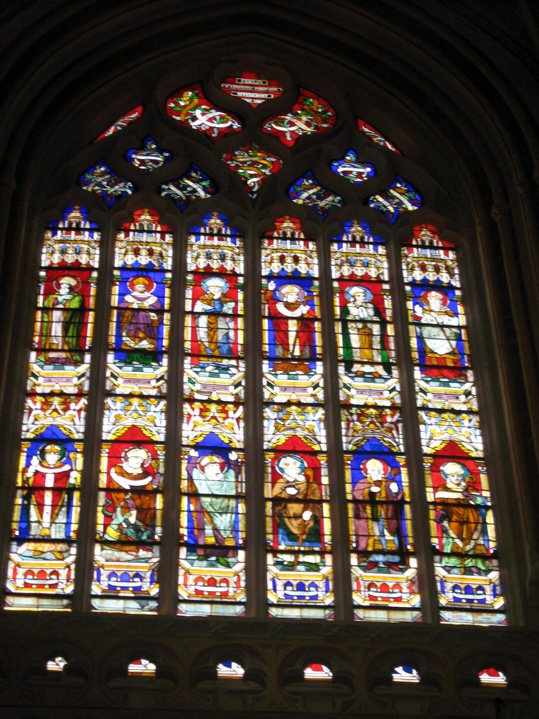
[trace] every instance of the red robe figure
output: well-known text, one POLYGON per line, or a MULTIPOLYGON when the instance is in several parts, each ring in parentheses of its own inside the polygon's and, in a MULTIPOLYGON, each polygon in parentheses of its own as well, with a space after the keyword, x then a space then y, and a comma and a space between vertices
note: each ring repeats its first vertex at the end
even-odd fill
POLYGON ((281 285, 276 292, 278 300, 273 296, 277 284, 273 281, 269 281, 265 296, 275 336, 275 356, 288 361, 275 361, 274 366, 275 371, 281 371, 287 373, 294 371, 308 374, 310 370, 308 362, 302 362, 297 360, 312 358, 314 353, 314 324, 312 320, 316 318, 316 314, 306 303, 305 290, 300 285, 289 283, 281 285))
POLYGON ((159 486, 161 474, 153 472, 152 457, 148 449, 140 446, 132 446, 123 451, 120 463, 112 467, 109 474, 104 512, 105 516, 110 517, 110 522, 106 527, 104 539, 109 550, 125 552, 134 557, 143 554, 152 553, 152 547, 145 544, 155 539, 156 505, 156 491, 159 486))
POLYGON ((35 557, 49 553, 58 559, 63 559, 70 549, 65 541, 70 489, 75 486, 77 474, 69 462, 64 461, 67 456, 67 450, 62 444, 49 443, 42 446, 25 471, 24 483, 28 488, 30 537, 40 537, 46 540, 65 540, 61 542, 47 541, 28 543, 22 553, 32 550, 35 557))

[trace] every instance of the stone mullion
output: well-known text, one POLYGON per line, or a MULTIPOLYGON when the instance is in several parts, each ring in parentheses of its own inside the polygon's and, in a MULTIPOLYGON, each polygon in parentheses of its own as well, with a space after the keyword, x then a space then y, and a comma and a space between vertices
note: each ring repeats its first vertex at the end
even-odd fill
POLYGON ((429 524, 429 509, 427 500, 422 451, 419 429, 419 418, 416 401, 414 370, 410 341, 407 304, 401 262, 401 243, 395 240, 388 242, 388 258, 396 352, 399 372, 401 400, 401 407, 411 507, 414 542, 414 550, 418 565, 419 587, 423 622, 439 623, 438 596, 434 572, 434 563, 429 524))
POLYGON ((91 611, 91 592, 99 484, 100 480, 100 462, 108 344, 111 308, 110 300, 113 280, 114 250, 117 224, 108 216, 105 226, 101 228, 99 263, 95 305, 93 337, 91 349, 90 379, 84 438, 84 457, 80 488, 80 514, 77 538, 77 550, 75 570, 75 587, 73 599, 73 611, 91 611))
POLYGON ((11 526, 17 487, 16 480, 18 469, 21 429, 30 349, 32 345, 38 277, 43 239, 44 223, 39 223, 33 213, 28 213, 28 201, 26 196, 15 195, 13 199, 15 224, 12 230, 11 240, 15 249, 12 257, 11 276, 7 277, 3 288, 5 308, 1 322, 5 330, 0 355, 0 398, 5 409, 0 420, 4 448, 1 469, 4 479, 0 484, 0 543, 1 547, 0 562, 1 577, 0 588, 0 612, 4 611, 5 585, 11 542, 11 526), (26 236, 33 238, 30 253, 26 252, 26 265, 24 261, 24 240, 26 236), (9 361, 10 354, 14 354, 14 348, 21 351, 18 356, 24 358, 24 362, 13 363, 9 361), (15 325, 14 315, 18 316, 19 337, 7 331, 7 327, 15 325), (25 290, 28 286, 34 289, 31 303, 24 299, 25 290))
POLYGON ((170 330, 169 334, 166 419, 165 460, 162 500, 162 533, 159 568, 159 614, 177 614, 178 603, 179 520, 180 516, 181 436, 183 409, 183 376, 184 358, 183 343, 184 339, 187 231, 183 225, 180 232, 174 231, 172 273, 170 297, 170 330))
POLYGON ((245 272, 244 283, 244 338, 245 366, 246 370, 245 385, 245 460, 244 475, 245 479, 246 543, 246 564, 247 616, 263 618, 267 617, 267 569, 265 528, 266 524, 264 491, 265 471, 263 440, 262 344, 261 277, 261 243, 253 222, 249 231, 244 238, 245 272))
POLYGON ((322 351, 324 374, 324 388, 330 498, 330 512, 332 544, 335 600, 335 620, 352 620, 354 612, 353 607, 351 573, 348 506, 346 495, 346 482, 343 455, 342 431, 336 331, 335 330, 333 286, 331 276, 331 251, 329 239, 322 235, 318 240, 320 301, 322 328, 322 351))

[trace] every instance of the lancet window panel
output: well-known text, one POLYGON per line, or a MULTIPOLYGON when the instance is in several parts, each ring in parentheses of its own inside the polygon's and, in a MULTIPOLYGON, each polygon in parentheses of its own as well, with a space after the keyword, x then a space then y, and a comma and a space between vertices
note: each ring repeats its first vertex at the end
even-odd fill
POLYGON ((435 227, 424 225, 415 228, 413 236, 402 246, 402 268, 406 284, 410 337, 415 368, 414 379, 416 399, 419 408, 419 425, 430 520, 430 530, 441 620, 452 623, 505 624, 504 596, 500 580, 496 538, 475 387, 467 339, 467 326, 462 299, 456 248, 440 238, 435 227))
POLYGON ((265 404, 263 415, 263 437, 266 472, 266 512, 268 607, 270 616, 331 618, 334 612, 331 528, 329 512, 328 466, 323 385, 319 282, 316 243, 302 232, 298 221, 289 217, 277 219, 275 231, 262 239, 263 363, 265 404))
POLYGON ((165 468, 165 451, 167 399, 167 376, 170 320, 170 292, 172 257, 172 235, 169 228, 160 224, 156 212, 145 209, 135 212, 132 223, 124 223, 117 234, 115 243, 106 378, 106 389, 100 462, 92 593, 92 607, 98 611, 151 612, 157 610, 159 594, 159 562, 162 531, 162 485, 165 468))
POLYGON ((78 206, 67 209, 62 220, 49 224, 43 242, 32 347, 29 358, 27 390, 24 408, 21 443, 6 591, 6 607, 17 609, 70 609, 74 590, 78 527, 80 516, 80 480, 82 472, 96 288, 100 249, 100 234, 95 223, 88 222, 86 210, 78 206))
POLYGON ((342 440, 349 522, 351 558, 351 576, 355 619, 376 621, 417 621, 421 616, 417 569, 417 559, 415 555, 410 500, 400 404, 400 390, 394 339, 394 328, 386 244, 383 239, 372 234, 368 225, 353 221, 345 224, 345 234, 333 238, 330 246, 340 391, 342 440))
POLYGON ((245 391, 243 270, 244 264, 243 237, 229 226, 226 216, 214 213, 205 218, 203 227, 191 229, 187 243, 187 272, 185 297, 184 360, 184 401, 182 433, 181 499, 178 592, 178 615, 241 615, 245 612, 246 592, 245 559, 245 498, 244 405, 245 391))

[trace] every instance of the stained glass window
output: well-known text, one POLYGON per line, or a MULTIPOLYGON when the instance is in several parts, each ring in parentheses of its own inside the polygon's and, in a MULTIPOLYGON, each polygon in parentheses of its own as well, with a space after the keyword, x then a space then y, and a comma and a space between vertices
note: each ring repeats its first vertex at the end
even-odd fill
POLYGON ((420 208, 422 204, 421 196, 413 186, 401 177, 397 176, 394 181, 387 189, 368 198, 367 204, 385 214, 391 222, 395 222, 403 212, 416 210, 420 208))
POLYGON ((413 235, 402 247, 402 268, 405 280, 417 402, 430 518, 431 537, 435 555, 435 569, 441 618, 446 622, 492 624, 504 622, 504 602, 497 557, 497 545, 477 402, 475 383, 470 356, 456 249, 453 245, 440 239, 435 226, 422 225, 415 228, 413 235))
POLYGON ((266 470, 266 512, 268 556, 268 601, 270 616, 307 617, 330 617, 332 613, 333 593, 325 421, 323 401, 323 381, 318 269, 316 244, 301 231, 299 221, 286 217, 277 220, 275 231, 262 240, 263 309, 264 443, 266 470))
POLYGON ((341 206, 345 203, 342 198, 321 185, 315 178, 312 172, 309 172, 296 180, 289 188, 288 193, 291 199, 298 204, 304 204, 310 207, 322 218, 326 218, 330 210, 341 206))
POLYGON ((178 613, 200 615, 236 615, 244 613, 245 594, 244 417, 245 364, 243 334, 243 240, 235 230, 229 228, 225 216, 214 213, 205 218, 204 226, 193 230, 188 238, 187 281, 185 304, 185 324, 184 401, 182 443, 179 591, 178 613))
POLYGON ((187 172, 179 178, 162 185, 159 190, 160 194, 171 199, 182 212, 188 207, 190 203, 201 199, 205 199, 210 197, 217 192, 217 186, 213 180, 200 168, 192 163, 187 172))
POLYGON ((394 330, 386 248, 383 239, 372 235, 368 225, 355 221, 345 224, 345 234, 332 239, 331 247, 335 321, 338 348, 343 450, 350 522, 352 583, 356 618, 383 621, 412 621, 420 617, 416 559, 414 554, 407 472, 404 452, 399 383, 394 343, 394 330))
POLYGON ((244 72, 241 76, 235 77, 229 77, 224 80, 221 85, 221 89, 230 96, 239 98, 255 107, 267 100, 275 98, 281 95, 283 91, 278 82, 274 80, 267 80, 251 72, 244 72))
POLYGON ((238 131, 242 129, 241 121, 237 117, 218 108, 205 97, 200 84, 196 83, 190 86, 178 91, 168 98, 166 105, 166 112, 175 122, 205 134, 214 141, 229 133, 238 131))
POLYGON ((22 609, 66 609, 70 607, 74 588, 80 503, 80 481, 82 471, 91 349, 93 337, 95 300, 100 235, 95 224, 88 222, 86 209, 72 206, 65 213, 63 219, 48 226, 43 240, 32 348, 29 362, 15 505, 12 523, 12 540, 9 562, 6 607, 22 609))
POLYGON ((359 163, 357 155, 351 148, 346 153, 343 159, 331 162, 331 170, 346 179, 354 185, 358 185, 362 182, 376 175, 374 166, 369 163, 359 163))
POLYGON ((269 152, 264 150, 256 145, 251 145, 230 152, 223 155, 223 160, 242 180, 248 193, 251 197, 255 197, 258 193, 265 178, 277 172, 282 165, 282 161, 276 156, 269 152))
POLYGON ((149 135, 143 142, 142 148, 138 149, 133 148, 127 151, 126 158, 130 164, 148 174, 168 163, 172 160, 172 155, 169 151, 159 148, 155 140, 149 135))
POLYGON ((416 669, 412 667, 408 666, 398 666, 393 669, 392 676, 392 681, 396 683, 420 683, 420 676, 416 669))
MULTIPOLYGON (((359 621, 418 622, 426 605, 433 620, 464 624, 503 624, 505 617, 492 506, 456 251, 430 224, 416 227, 401 247, 393 225, 424 205, 423 195, 405 179, 406 161, 388 140, 361 120, 357 125, 378 147, 369 147, 367 164, 338 133, 335 109, 321 97, 303 88, 293 106, 260 122, 260 111, 245 107, 245 124, 227 109, 228 94, 255 107, 282 94, 281 84, 248 72, 223 80, 222 108, 209 101, 200 82, 171 94, 166 103, 168 129, 181 139, 192 128, 183 156, 168 134, 165 150, 148 130, 134 142, 108 140, 101 160, 80 163, 73 188, 103 213, 114 206, 125 214, 100 249, 100 233, 86 210, 76 205, 47 227, 43 244, 23 417, 5 606, 12 609, 68 609, 89 600, 93 611, 241 617, 256 612, 278 618, 332 618, 344 615, 359 621), (314 145, 333 127, 338 149, 309 165, 305 154, 289 150, 305 134, 314 145), (394 182, 351 207, 348 197, 360 196, 358 186, 386 170, 394 182), (93 572, 74 577, 81 526, 86 540, 91 536, 93 572), (336 559, 352 590, 345 596, 333 577, 335 530, 347 555, 336 559), (234 133, 262 129, 270 147, 282 142, 280 157, 234 133), (319 230, 316 240, 299 220, 282 214, 295 206, 319 230), (276 216, 273 230, 254 243, 254 226, 276 216), (248 198, 272 197, 272 205, 255 213, 248 198), (139 177, 144 194, 114 170, 123 164, 130 177, 139 177), (346 520, 336 528, 330 519, 330 502, 346 520), (343 198, 316 177, 341 184, 343 198), (245 203, 254 211, 249 222, 237 211, 245 203), (414 447, 424 466, 423 478, 411 456, 414 447), (98 276, 100 252, 111 259, 98 276), (81 507, 81 493, 89 497, 91 511, 81 507), (326 217, 340 230, 324 231, 326 217), (265 575, 256 568, 265 552, 265 575), (163 220, 153 207, 166 208, 163 220), (337 224, 341 216, 358 218, 337 224)), ((215 658, 218 678, 242 678, 242 666, 215 658)), ((304 679, 331 680, 331 668, 316 662, 305 667, 304 679)), ((394 682, 420 681, 415 668, 403 665, 393 668, 394 682)), ((118 120, 103 135, 113 135, 141 115, 142 105, 118 120)), ((156 666, 137 655, 127 673, 149 676, 156 666)))
POLYGON ((324 132, 332 128, 336 121, 336 113, 329 103, 319 96, 305 89, 301 89, 299 97, 288 113, 276 115, 265 121, 262 128, 264 132, 274 135, 285 145, 292 147, 301 136, 324 132))
POLYGON ((140 118, 143 113, 143 105, 139 105, 129 112, 122 116, 93 141, 97 142, 124 129, 129 124, 140 118))
POLYGON ((134 185, 129 181, 115 174, 105 161, 101 161, 90 168, 79 177, 79 186, 90 192, 98 194, 105 202, 108 206, 112 206, 119 198, 132 194, 135 189, 134 185))
POLYGON ((172 236, 169 228, 160 224, 157 214, 149 210, 138 210, 132 222, 123 224, 116 237, 107 365, 107 392, 104 409, 95 552, 94 558, 93 607, 98 610, 140 612, 156 610, 159 588, 158 568, 160 551, 162 504, 162 483, 165 465, 164 446, 166 424, 168 351, 172 254, 172 236))
POLYGON ((384 148, 400 154, 400 151, 397 147, 370 125, 364 121, 358 118, 357 121, 359 129, 376 144, 384 148))

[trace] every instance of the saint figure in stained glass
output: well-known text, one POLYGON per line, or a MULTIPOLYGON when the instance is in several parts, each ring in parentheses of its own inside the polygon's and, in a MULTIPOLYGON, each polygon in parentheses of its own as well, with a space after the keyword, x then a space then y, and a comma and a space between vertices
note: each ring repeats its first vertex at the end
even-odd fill
POLYGON ((237 516, 240 465, 237 452, 229 451, 227 459, 217 452, 200 454, 196 449, 190 451, 187 466, 188 481, 198 555, 215 561, 226 568, 230 566, 229 560, 237 556, 237 542, 235 536, 237 516))
POLYGON ((73 499, 73 492, 78 474, 74 468, 66 446, 62 443, 49 442, 41 445, 24 471, 23 485, 28 489, 24 494, 27 505, 30 537, 42 537, 44 541, 33 542, 26 548, 33 550, 33 556, 37 557, 48 553, 60 560, 70 551, 68 545, 65 541, 69 510, 73 499), (65 540, 62 542, 55 542, 50 540, 65 540))
POLYGON ((227 280, 218 276, 214 276, 204 279, 201 284, 204 292, 197 300, 193 309, 196 314, 196 327, 201 355, 214 357, 233 356, 232 346, 234 342, 234 319, 226 316, 232 313, 236 304, 234 300, 226 295, 230 285, 227 280))
POLYGON ((161 476, 152 466, 152 455, 149 449, 142 446, 134 445, 126 448, 122 451, 120 462, 110 468, 103 512, 105 517, 106 527, 104 535, 105 546, 113 551, 126 553, 131 558, 138 558, 139 553, 152 555, 151 548, 139 547, 138 543, 150 542, 154 539, 156 518, 156 492, 159 488, 161 476))
POLYGON ((355 543, 361 561, 367 561, 366 571, 373 571, 380 562, 400 573, 401 552, 402 550, 401 527, 402 503, 405 495, 395 480, 393 474, 399 471, 391 468, 383 459, 371 457, 362 461, 361 468, 363 476, 357 483, 352 491, 355 543))
POLYGON ((163 322, 162 305, 158 298, 152 293, 155 284, 153 280, 146 276, 137 276, 128 281, 128 286, 131 292, 125 296, 120 305, 119 317, 122 341, 122 349, 127 350, 126 361, 130 364, 136 363, 147 365, 157 362, 157 349, 159 326, 163 322))
POLYGON ((48 354, 42 354, 37 358, 44 361, 67 365, 80 364, 83 360, 83 349, 81 343, 81 336, 83 325, 85 304, 84 299, 78 292, 82 281, 78 278, 65 275, 54 280, 53 285, 56 292, 48 296, 44 302, 44 306, 52 311, 43 313, 43 320, 41 330, 41 347, 44 351, 48 350, 48 354))
POLYGON ((381 367, 387 374, 391 374, 391 367, 389 363, 387 345, 387 323, 381 312, 373 302, 373 292, 366 287, 359 285, 352 285, 344 288, 344 295, 348 302, 341 312, 343 339, 343 356, 347 372, 355 373, 359 376, 366 373, 378 376, 381 367))
POLYGON ((278 525, 278 541, 279 549, 296 549, 296 555, 288 553, 283 555, 284 562, 289 564, 293 557, 293 569, 297 567, 300 550, 312 549, 313 553, 302 554, 302 564, 316 571, 320 567, 321 533, 319 520, 323 513, 320 489, 314 477, 314 470, 308 466, 301 456, 293 454, 284 454, 276 460, 274 468, 279 477, 273 487, 272 493, 273 501, 273 513, 278 525))
POLYGON ((448 296, 439 290, 428 290, 423 293, 414 307, 412 318, 414 322, 418 323, 418 333, 423 345, 426 366, 422 372, 427 376, 466 379, 457 345, 460 335, 458 318, 448 306, 448 296))
POLYGON ((457 574, 487 574, 492 568, 485 545, 486 533, 486 500, 473 486, 476 480, 464 464, 456 461, 448 461, 440 466, 440 473, 446 483, 437 488, 435 495, 436 503, 436 512, 435 521, 442 529, 443 540, 441 564, 449 573, 453 571, 457 574))
POLYGON ((284 360, 274 364, 274 370, 288 372, 292 371, 292 365, 295 372, 303 372, 308 374, 310 370, 307 362, 298 362, 291 365, 290 359, 310 359, 314 353, 314 327, 312 319, 316 318, 316 314, 307 303, 308 298, 302 285, 291 283, 282 283, 278 286, 272 279, 268 284, 265 299, 267 303, 275 337, 275 356, 284 360))

